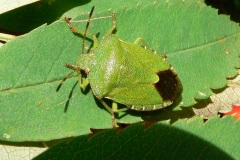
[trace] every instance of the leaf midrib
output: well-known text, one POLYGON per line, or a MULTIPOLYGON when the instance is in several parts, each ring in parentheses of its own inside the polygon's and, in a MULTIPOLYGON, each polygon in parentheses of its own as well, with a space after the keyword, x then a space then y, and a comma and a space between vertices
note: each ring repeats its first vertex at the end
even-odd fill
MULTIPOLYGON (((192 47, 186 48, 184 48, 180 50, 172 52, 167 53, 170 54, 174 54, 189 51, 204 47, 216 44, 217 42, 218 44, 220 40, 224 40, 223 41, 235 36, 240 33, 240 31, 235 33, 234 33, 230 35, 220 38, 219 38, 214 41, 209 42, 204 44, 198 45, 192 47)), ((1 90, 1 92, 0 93, 9 92, 21 89, 25 89, 26 88, 38 86, 38 85, 49 84, 57 82, 61 83, 59 82, 63 79, 58 79, 60 80, 48 81, 50 82, 39 83, 31 85, 21 87, 20 85, 20 87, 12 88, 8 88, 1 90)), ((69 80, 73 78, 75 78, 78 76, 73 76, 67 79, 69 79, 69 80)))

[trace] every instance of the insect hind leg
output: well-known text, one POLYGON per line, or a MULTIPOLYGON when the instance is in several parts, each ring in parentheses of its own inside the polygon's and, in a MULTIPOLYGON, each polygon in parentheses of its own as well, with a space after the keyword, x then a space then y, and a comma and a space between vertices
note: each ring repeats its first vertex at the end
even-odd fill
POLYGON ((124 111, 128 110, 128 108, 126 108, 118 109, 118 105, 117 102, 113 101, 112 104, 112 108, 108 106, 109 105, 105 103, 102 99, 98 99, 105 108, 112 116, 112 125, 114 128, 118 127, 117 123, 116 122, 115 113, 123 112, 124 111))

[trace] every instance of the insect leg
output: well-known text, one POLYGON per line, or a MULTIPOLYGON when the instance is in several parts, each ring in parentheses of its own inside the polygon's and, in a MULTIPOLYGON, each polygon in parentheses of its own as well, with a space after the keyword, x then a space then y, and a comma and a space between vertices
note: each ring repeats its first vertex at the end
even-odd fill
POLYGON ((81 78, 81 74, 79 74, 79 80, 80 84, 79 84, 82 89, 84 90, 89 84, 89 79, 87 78, 82 82, 81 78))
POLYGON ((98 44, 98 40, 95 35, 90 33, 86 33, 83 31, 79 30, 74 27, 70 21, 70 19, 66 17, 65 18, 66 23, 67 22, 69 27, 72 32, 80 35, 84 37, 86 36, 93 37, 93 40, 94 44, 93 48, 96 48, 97 47, 99 43, 98 44))
POLYGON ((102 103, 102 104, 107 110, 110 114, 113 114, 113 110, 101 99, 98 100, 102 103))
POLYGON ((77 71, 79 76, 78 77, 78 82, 81 88, 84 90, 89 83, 89 79, 87 77, 84 81, 83 83, 82 81, 82 77, 81 70, 78 66, 67 63, 66 62, 66 67, 75 70, 73 72, 77 71))
POLYGON ((112 20, 113 24, 109 31, 105 34, 103 38, 108 36, 113 33, 113 32, 117 27, 116 21, 116 17, 115 13, 112 13, 112 20))
POLYGON ((115 121, 115 113, 117 113, 128 110, 128 108, 126 108, 118 109, 118 105, 117 102, 113 101, 112 104, 112 110, 111 108, 112 112, 112 122, 114 127, 114 124, 116 128, 117 126, 117 125, 115 121))
POLYGON ((113 101, 112 104, 112 109, 114 113, 117 113, 122 112, 128 110, 128 108, 126 108, 118 109, 118 105, 117 102, 113 101))
POLYGON ((116 124, 114 112, 113 112, 112 108, 111 108, 101 99, 99 99, 99 100, 105 108, 112 116, 112 126, 115 128, 119 126, 116 124))

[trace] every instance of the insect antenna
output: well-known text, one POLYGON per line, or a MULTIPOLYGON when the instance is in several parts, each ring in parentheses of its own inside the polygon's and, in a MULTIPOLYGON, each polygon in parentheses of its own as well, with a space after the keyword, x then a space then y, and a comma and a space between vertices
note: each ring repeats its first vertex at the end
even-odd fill
POLYGON ((62 81, 59 85, 56 90, 56 92, 58 92, 62 85, 65 81, 65 80, 69 78, 69 76, 75 72, 77 70, 74 70, 68 74, 62 81))
POLYGON ((86 26, 83 39, 82 48, 82 52, 84 55, 84 50, 86 35, 87 31, 89 26, 90 20, 92 16, 94 10, 94 6, 93 6, 90 12, 86 26))

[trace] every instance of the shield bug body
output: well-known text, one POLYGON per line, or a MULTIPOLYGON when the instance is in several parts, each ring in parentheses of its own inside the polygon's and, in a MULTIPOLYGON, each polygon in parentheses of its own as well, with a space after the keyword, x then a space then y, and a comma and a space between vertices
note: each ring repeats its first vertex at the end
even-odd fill
MULTIPOLYGON (((112 14, 113 26, 109 32, 105 35, 99 43, 97 38, 92 34, 86 32, 93 12, 94 7, 93 6, 86 26, 85 33, 74 28, 67 17, 65 18, 71 30, 76 33, 80 34, 84 37, 82 51, 84 53, 84 41, 86 36, 92 36, 94 43, 89 53, 85 54, 81 54, 77 57, 76 65, 66 64, 67 67, 73 69, 73 72, 77 71, 79 74, 79 85, 84 89, 89 83, 93 93, 105 107, 113 116, 113 122, 114 120, 114 113, 116 112, 123 111, 117 109, 117 103, 125 105, 130 109, 141 111, 150 111, 159 109, 168 106, 173 103, 173 101, 181 95, 182 91, 182 85, 173 67, 165 60, 166 58, 160 56, 153 52, 150 48, 140 45, 141 37, 132 43, 124 41, 118 38, 113 32, 116 28, 116 21, 115 14, 112 14), (103 100, 103 98, 111 99, 113 102, 113 106, 111 109, 103 100), (82 78, 81 71, 85 71, 87 77, 82 83, 82 78)), ((58 91, 63 82, 58 86, 58 91)))

